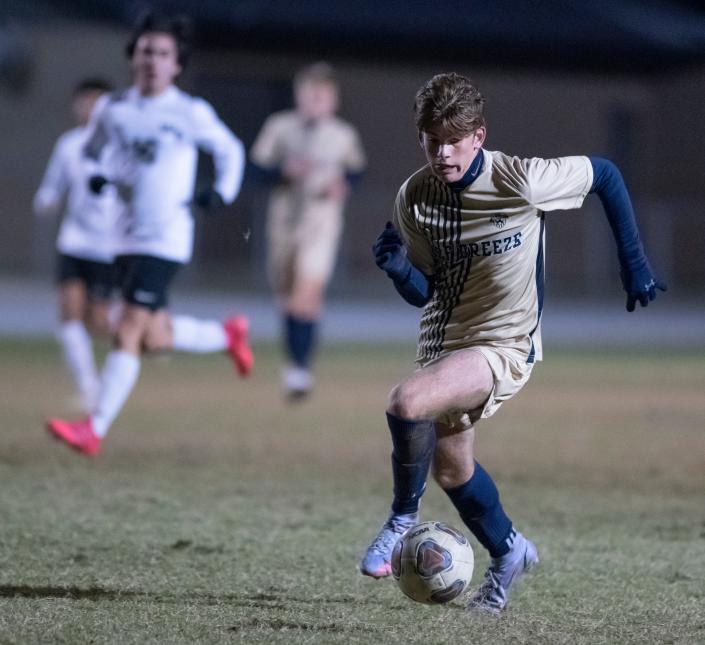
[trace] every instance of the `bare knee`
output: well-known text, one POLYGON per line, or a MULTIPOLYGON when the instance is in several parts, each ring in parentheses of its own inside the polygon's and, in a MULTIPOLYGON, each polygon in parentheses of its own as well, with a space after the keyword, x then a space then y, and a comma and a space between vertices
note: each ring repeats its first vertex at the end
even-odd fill
POLYGON ((134 324, 121 323, 116 330, 114 337, 114 344, 118 349, 138 355, 142 353, 142 341, 144 333, 140 327, 134 324))
POLYGON ((110 326, 108 312, 108 305, 101 303, 89 305, 86 313, 85 324, 91 335, 105 338, 109 337, 111 331, 110 326))
POLYGON ((160 336, 155 334, 147 334, 143 339, 141 346, 142 352, 146 354, 157 354, 172 350, 171 344, 167 340, 160 336))
POLYGON ((151 354, 164 352, 172 349, 172 345, 171 334, 165 332, 162 328, 157 329, 151 329, 147 330, 142 339, 142 352, 151 354))
POLYGON ((147 335, 150 321, 150 311, 128 306, 123 310, 123 314, 115 332, 115 344, 117 348, 137 355, 141 354, 143 350, 144 341, 147 335))
POLYGON ((300 280, 295 283, 292 290, 286 300, 286 309, 288 313, 300 318, 312 320, 316 320, 320 317, 323 301, 325 286, 323 283, 305 280, 300 280))
POLYGON ((84 282, 75 279, 62 282, 59 288, 59 300, 60 318, 62 322, 74 320, 82 321, 86 310, 86 292, 84 282))
POLYGON ((390 394, 387 409, 388 413, 398 418, 408 420, 422 420, 427 418, 428 410, 424 394, 407 381, 394 387, 390 394))

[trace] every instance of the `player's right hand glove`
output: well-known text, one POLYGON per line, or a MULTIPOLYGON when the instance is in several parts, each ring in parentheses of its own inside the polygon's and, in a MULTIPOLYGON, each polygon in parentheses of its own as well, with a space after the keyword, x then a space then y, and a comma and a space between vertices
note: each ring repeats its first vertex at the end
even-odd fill
POLYGON ((649 301, 655 300, 656 294, 656 290, 666 291, 667 287, 664 282, 657 280, 648 262, 645 258, 643 263, 635 268, 631 268, 623 267, 620 275, 624 289, 627 293, 627 300, 626 307, 627 311, 631 312, 635 310, 635 306, 637 301, 644 307, 648 306, 649 301))
POLYGON ((379 268, 386 272, 391 279, 396 282, 403 282, 407 279, 412 268, 411 262, 408 259, 403 241, 399 233, 392 223, 388 221, 384 229, 379 235, 373 245, 373 251, 376 263, 379 268))
POLYGON ((95 195, 99 195, 102 191, 105 185, 109 182, 107 178, 101 175, 92 175, 89 179, 88 183, 90 191, 95 195))

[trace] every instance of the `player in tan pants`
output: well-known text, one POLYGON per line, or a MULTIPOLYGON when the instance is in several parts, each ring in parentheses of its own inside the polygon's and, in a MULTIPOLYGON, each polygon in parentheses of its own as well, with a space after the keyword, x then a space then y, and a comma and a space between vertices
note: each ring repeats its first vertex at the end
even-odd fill
POLYGON ((333 271, 343 224, 343 212, 350 185, 365 168, 366 160, 358 135, 353 126, 336 116, 339 99, 338 84, 333 70, 327 63, 317 63, 302 69, 294 79, 295 109, 275 113, 266 120, 252 148, 251 160, 274 184, 270 196, 267 215, 268 269, 270 281, 282 311, 287 362, 282 372, 282 385, 288 397, 297 399, 309 394, 313 383, 311 365, 325 291, 333 271))

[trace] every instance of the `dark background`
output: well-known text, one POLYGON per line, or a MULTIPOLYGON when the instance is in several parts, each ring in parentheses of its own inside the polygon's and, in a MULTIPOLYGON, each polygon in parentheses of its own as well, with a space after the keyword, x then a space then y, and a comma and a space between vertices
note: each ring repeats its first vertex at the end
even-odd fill
MULTIPOLYGON (((221 116, 249 147, 267 114, 290 105, 290 77, 302 65, 322 58, 337 66, 342 84, 342 115, 358 127, 370 160, 368 171, 349 202, 343 247, 332 290, 337 295, 387 292, 370 258, 370 244, 388 216, 399 184, 424 161, 414 131, 411 106, 415 91, 432 73, 454 70, 471 76, 487 98, 488 148, 522 156, 604 155, 617 163, 628 181, 651 260, 677 299, 702 303, 705 278, 705 211, 703 204, 705 133, 705 7, 699 2, 585 2, 576 1, 412 2, 348 2, 208 1, 151 3, 191 14, 196 24, 196 51, 181 86, 211 101, 221 116)), ((130 82, 123 50, 129 30, 146 3, 86 1, 0 3, 0 125, 4 150, 0 162, 0 273, 45 278, 51 275, 56 223, 35 220, 29 207, 55 139, 71 125, 68 107, 71 86, 86 75, 104 75, 120 86, 130 82)), ((256 291, 265 290, 263 216, 267 193, 247 176, 240 197, 221 219, 199 217, 195 260, 179 280, 194 287, 256 291)), ((548 290, 556 296, 595 299, 620 296, 614 244, 597 199, 593 195, 580 211, 557 212, 548 215, 548 290)))

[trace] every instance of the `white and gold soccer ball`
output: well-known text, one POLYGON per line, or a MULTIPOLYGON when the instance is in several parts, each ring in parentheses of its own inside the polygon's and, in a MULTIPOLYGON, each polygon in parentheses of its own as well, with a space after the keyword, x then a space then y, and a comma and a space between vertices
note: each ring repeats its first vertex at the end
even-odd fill
POLYGON ((464 534, 443 522, 431 521, 419 524, 407 530, 396 543, 392 556, 392 574, 403 593, 415 601, 428 604, 446 603, 461 595, 470 583, 474 566, 474 556, 472 548, 464 534))

